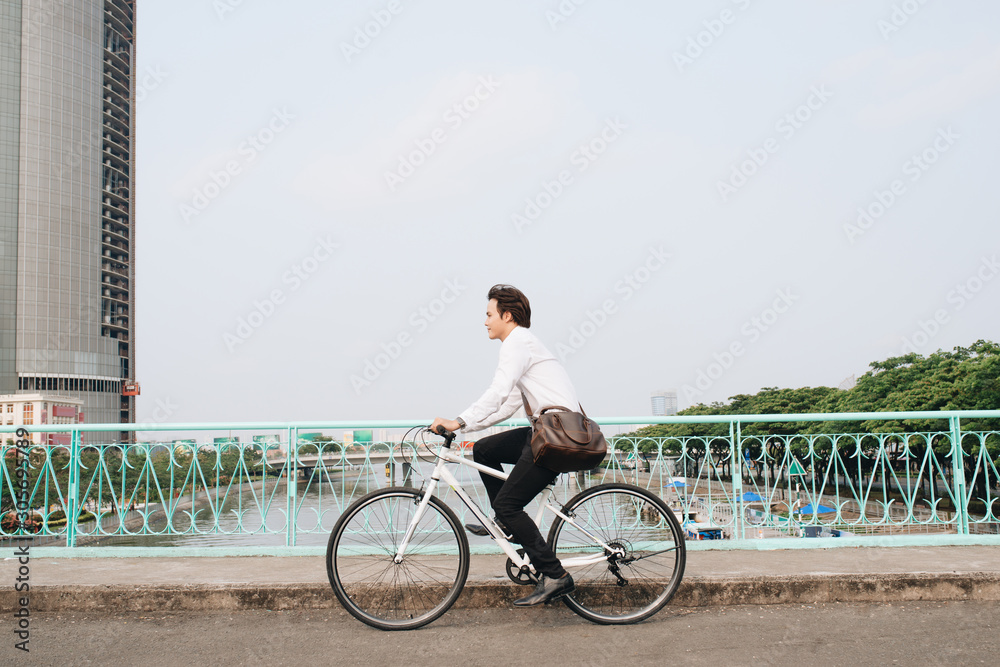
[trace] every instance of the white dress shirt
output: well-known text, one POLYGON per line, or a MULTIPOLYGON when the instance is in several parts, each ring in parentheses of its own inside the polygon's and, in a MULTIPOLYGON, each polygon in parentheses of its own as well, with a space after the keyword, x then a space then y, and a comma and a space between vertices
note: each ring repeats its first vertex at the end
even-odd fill
POLYGON ((467 409, 459 415, 466 423, 465 432, 477 431, 502 421, 513 415, 522 405, 521 390, 525 395, 529 404, 525 410, 537 416, 541 410, 549 407, 562 406, 572 411, 581 410, 576 392, 563 366, 549 351, 533 333, 521 326, 516 326, 501 343, 499 363, 491 385, 482 396, 467 409))

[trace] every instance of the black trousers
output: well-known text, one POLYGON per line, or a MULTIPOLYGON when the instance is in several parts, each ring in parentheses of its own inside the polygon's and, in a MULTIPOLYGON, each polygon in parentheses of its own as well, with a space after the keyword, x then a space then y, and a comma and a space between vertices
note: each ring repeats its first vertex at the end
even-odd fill
POLYGON ((481 473, 491 504, 497 516, 511 531, 515 540, 523 546, 535 570, 551 578, 560 578, 566 573, 559 560, 543 538, 532 518, 524 511, 524 507, 547 486, 553 482, 558 474, 534 463, 530 445, 531 428, 525 427, 507 431, 483 438, 475 443, 473 449, 473 458, 476 462, 502 471, 501 463, 515 464, 506 481, 481 473))

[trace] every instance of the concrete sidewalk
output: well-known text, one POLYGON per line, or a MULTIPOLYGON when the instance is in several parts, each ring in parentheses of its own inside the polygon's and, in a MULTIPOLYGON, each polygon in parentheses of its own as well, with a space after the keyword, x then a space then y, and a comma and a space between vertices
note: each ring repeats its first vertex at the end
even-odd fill
MULTIPOLYGON (((939 547, 802 549, 766 551, 689 551, 683 583, 671 604, 682 606, 836 602, 881 602, 923 600, 1000 601, 1000 548, 989 546, 943 546, 939 547)), ((32 558, 30 562, 30 604, 32 611, 121 611, 281 609, 329 608, 338 605, 328 583, 324 559, 318 555, 297 557, 87 558, 32 558)), ((456 606, 470 608, 505 607, 527 590, 510 582, 504 573, 504 556, 473 556, 468 583, 456 606)), ((15 609, 19 593, 14 590, 19 564, 9 556, 0 563, 0 608, 15 609)))

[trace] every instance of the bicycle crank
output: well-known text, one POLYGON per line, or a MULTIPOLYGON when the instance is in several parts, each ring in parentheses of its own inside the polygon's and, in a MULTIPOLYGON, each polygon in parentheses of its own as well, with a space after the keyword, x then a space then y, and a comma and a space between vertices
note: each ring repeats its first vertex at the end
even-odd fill
MULTIPOLYGON (((508 556, 506 563, 506 573, 510 580, 520 585, 533 585, 537 584, 537 578, 535 574, 531 572, 529 567, 518 568, 508 556)), ((518 549, 517 554, 522 557, 525 555, 524 549, 518 549)))

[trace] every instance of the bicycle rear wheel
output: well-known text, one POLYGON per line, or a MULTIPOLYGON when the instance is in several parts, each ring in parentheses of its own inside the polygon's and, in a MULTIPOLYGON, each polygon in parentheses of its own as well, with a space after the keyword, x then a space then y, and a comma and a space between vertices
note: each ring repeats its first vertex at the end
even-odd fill
POLYGON ((470 563, 469 546, 464 530, 452 511, 437 498, 431 497, 400 562, 394 562, 399 546, 419 506, 423 493, 411 488, 397 487, 375 491, 353 502, 339 519, 330 536, 326 557, 329 580, 338 600, 354 617, 371 626, 385 630, 413 629, 428 624, 446 612, 459 596, 466 581, 470 563))
POLYGON ((594 564, 574 567, 571 562, 566 565, 576 584, 576 590, 563 600, 573 611, 593 622, 604 624, 627 624, 641 621, 658 612, 672 598, 683 576, 686 558, 684 538, 679 522, 666 504, 649 491, 627 484, 604 484, 585 490, 567 502, 565 512, 573 524, 557 517, 550 529, 548 542, 558 557, 563 560, 603 553, 607 557, 594 564), (599 545, 587 532, 598 538, 610 547, 610 552, 599 545))

